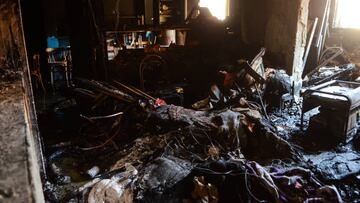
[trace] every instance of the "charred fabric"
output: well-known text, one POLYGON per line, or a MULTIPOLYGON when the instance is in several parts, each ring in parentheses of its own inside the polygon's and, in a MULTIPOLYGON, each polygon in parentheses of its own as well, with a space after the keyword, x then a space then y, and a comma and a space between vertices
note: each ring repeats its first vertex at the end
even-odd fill
POLYGON ((47 146, 48 168, 46 188, 48 199, 55 201, 106 202, 287 202, 334 202, 353 201, 360 197, 358 189, 360 182, 360 157, 356 150, 359 144, 357 133, 359 116, 360 84, 356 82, 359 71, 354 65, 348 64, 338 67, 323 67, 308 76, 298 97, 289 76, 282 70, 277 70, 263 67, 264 48, 251 60, 238 60, 231 65, 222 67, 214 73, 216 79, 206 87, 195 90, 190 81, 163 81, 159 72, 171 74, 171 70, 158 70, 167 64, 163 56, 155 54, 144 60, 140 70, 140 81, 138 85, 128 83, 126 79, 107 82, 78 78, 69 98, 57 104, 53 113, 62 114, 73 105, 80 109, 77 121, 78 136, 74 137, 71 142, 62 142, 47 146), (152 72, 156 72, 152 77, 144 77, 152 72))

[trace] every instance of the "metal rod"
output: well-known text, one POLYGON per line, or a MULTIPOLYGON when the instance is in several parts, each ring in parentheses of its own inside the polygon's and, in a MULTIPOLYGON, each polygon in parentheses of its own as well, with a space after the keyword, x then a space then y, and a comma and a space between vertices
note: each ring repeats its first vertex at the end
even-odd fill
POLYGON ((306 50, 303 61, 303 66, 302 71, 304 71, 308 57, 311 47, 314 36, 318 22, 318 18, 315 18, 315 19, 312 30, 310 36, 308 44, 306 50))
POLYGON ((146 97, 148 99, 155 100, 157 99, 140 90, 130 85, 125 85, 119 82, 114 80, 115 83, 121 86, 134 93, 140 96, 146 97))

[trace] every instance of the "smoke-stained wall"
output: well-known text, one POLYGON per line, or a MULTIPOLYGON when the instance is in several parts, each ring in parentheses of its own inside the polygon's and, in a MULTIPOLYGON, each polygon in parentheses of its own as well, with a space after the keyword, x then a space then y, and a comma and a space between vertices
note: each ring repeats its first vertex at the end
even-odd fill
POLYGON ((1 153, 0 158, 1 171, 0 176, 0 191, 9 191, 11 194, 1 198, 1 202, 44 202, 42 186, 40 175, 42 154, 37 125, 35 109, 30 79, 30 73, 26 53, 22 22, 21 18, 20 3, 18 0, 0 0, 0 94, 0 149, 1 153), (3 86, 9 86, 5 89, 3 86))
POLYGON ((309 0, 239 0, 241 1, 233 0, 231 4, 234 8, 231 9, 231 15, 237 22, 241 36, 243 42, 258 47, 267 47, 267 55, 270 55, 273 62, 278 66, 287 70, 288 74, 295 74, 298 68, 302 68, 302 59, 306 42, 308 9, 309 0))

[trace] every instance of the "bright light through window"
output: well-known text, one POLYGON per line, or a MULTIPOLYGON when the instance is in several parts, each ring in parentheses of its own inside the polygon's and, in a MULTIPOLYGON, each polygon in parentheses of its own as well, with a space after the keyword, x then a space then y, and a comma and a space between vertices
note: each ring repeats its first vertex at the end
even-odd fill
POLYGON ((206 7, 209 9, 213 16, 217 17, 219 20, 223 20, 226 18, 227 12, 227 0, 200 0, 199 6, 202 7, 206 7))
POLYGON ((336 20, 336 27, 345 28, 360 28, 360 0, 338 0, 336 20))

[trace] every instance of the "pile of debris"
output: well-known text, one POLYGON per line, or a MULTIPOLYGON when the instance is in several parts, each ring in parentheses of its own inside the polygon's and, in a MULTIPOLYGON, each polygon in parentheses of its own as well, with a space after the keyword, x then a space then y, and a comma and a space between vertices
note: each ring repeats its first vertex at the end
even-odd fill
MULTIPOLYGON (((101 175, 79 189, 88 202, 131 202, 135 200, 142 202, 180 202, 184 201, 219 202, 249 201, 292 202, 309 202, 317 200, 342 202, 336 188, 322 184, 311 171, 298 167, 271 166, 267 168, 252 160, 258 160, 265 163, 275 159, 290 160, 294 162, 302 160, 290 144, 276 134, 276 130, 260 111, 254 109, 252 105, 243 98, 239 104, 229 109, 206 111, 198 111, 172 105, 166 105, 155 101, 151 103, 157 108, 144 108, 150 104, 142 105, 141 117, 146 117, 146 123, 142 124, 153 134, 138 137, 126 148, 117 153, 118 161, 105 172, 113 174, 104 179, 101 175), (159 135, 155 132, 166 132, 159 135)), ((123 95, 124 101, 132 97, 119 90, 111 93, 117 92, 116 95, 123 95)), ((99 84, 92 80, 91 84, 99 84)))
MULTIPOLYGON (((85 124, 80 131, 82 137, 71 148, 79 153, 108 154, 102 163, 84 170, 88 178, 71 185, 72 194, 61 197, 61 201, 70 200, 93 203, 98 202, 268 202, 342 202, 342 194, 331 182, 326 175, 319 173, 321 161, 311 163, 308 159, 313 160, 317 159, 304 154, 304 150, 293 142, 290 136, 281 136, 276 120, 287 120, 279 117, 274 108, 283 111, 287 101, 293 107, 299 104, 294 97, 290 77, 283 71, 264 69, 262 59, 265 49, 251 62, 239 62, 240 69, 232 68, 220 72, 225 76, 223 82, 212 85, 209 97, 196 103, 190 108, 168 104, 163 100, 152 96, 148 93, 133 86, 115 81, 108 83, 84 79, 78 80, 78 86, 74 90, 76 101, 86 113, 81 115, 85 124)), ((300 113, 292 114, 297 118, 296 125, 300 124, 300 113)), ((360 170, 354 167, 351 175, 357 175, 360 170)), ((60 180, 62 185, 69 185, 69 181, 60 180)), ((48 189, 53 191, 53 186, 49 182, 48 189)), ((70 175, 58 173, 71 179, 70 175)), ((54 166, 51 171, 60 171, 54 166)), ((349 161, 356 161, 356 155, 349 161)), ((53 197, 58 201, 59 197, 53 197)))

